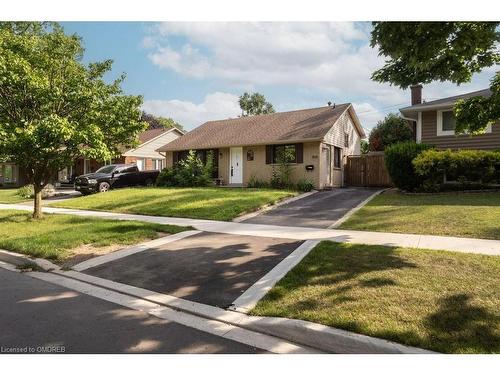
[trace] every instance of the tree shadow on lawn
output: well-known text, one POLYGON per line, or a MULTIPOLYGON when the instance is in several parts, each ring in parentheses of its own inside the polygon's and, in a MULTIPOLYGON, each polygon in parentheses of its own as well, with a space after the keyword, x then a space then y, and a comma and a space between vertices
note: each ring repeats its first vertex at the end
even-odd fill
POLYGON ((424 322, 425 327, 430 331, 429 338, 438 350, 446 352, 465 352, 496 353, 500 352, 500 315, 493 312, 483 307, 475 306, 471 295, 463 293, 459 293, 443 297, 438 301, 439 305, 438 310, 427 317, 424 322))

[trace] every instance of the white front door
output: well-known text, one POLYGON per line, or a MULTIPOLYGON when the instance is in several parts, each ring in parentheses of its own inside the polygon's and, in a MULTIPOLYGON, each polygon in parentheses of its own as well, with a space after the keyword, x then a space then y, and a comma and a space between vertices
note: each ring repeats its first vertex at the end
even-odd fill
POLYGON ((242 184, 243 182, 242 163, 243 165, 243 152, 242 147, 234 147, 230 149, 230 172, 229 170, 230 182, 232 184, 242 184))

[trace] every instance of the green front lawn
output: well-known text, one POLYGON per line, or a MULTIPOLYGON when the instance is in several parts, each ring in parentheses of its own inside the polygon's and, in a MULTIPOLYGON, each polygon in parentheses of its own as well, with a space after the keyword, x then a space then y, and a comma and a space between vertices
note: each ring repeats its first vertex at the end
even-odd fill
POLYGON ((51 259, 57 261, 65 261, 70 257, 82 255, 82 251, 89 255, 88 249, 84 245, 92 246, 92 249, 112 245, 128 245, 156 238, 161 234, 173 234, 190 228, 132 221, 117 221, 68 215, 57 215, 45 214, 43 220, 33 220, 30 213, 12 210, 0 210, 0 248, 37 257, 51 259))
POLYGON ((9 204, 22 202, 28 200, 24 198, 23 198, 18 195, 17 194, 18 189, 0 189, 0 203, 9 204))
POLYGON ((352 229, 357 230, 453 236, 492 239, 500 240, 500 193, 454 193, 434 195, 406 195, 391 191, 377 196, 340 226, 341 229, 352 229))
POLYGON ((119 189, 108 192, 66 200, 52 204, 52 206, 77 209, 82 209, 162 216, 182 217, 228 221, 246 212, 254 211, 265 205, 274 203, 282 199, 297 194, 296 192, 280 190, 264 189, 230 188, 217 188, 135 188, 119 189))
POLYGON ((251 313, 255 315, 274 316, 301 319, 440 352, 455 353, 500 353, 500 257, 439 251, 409 249, 380 246, 342 244, 325 241, 319 244, 305 259, 282 279, 258 304, 251 313))

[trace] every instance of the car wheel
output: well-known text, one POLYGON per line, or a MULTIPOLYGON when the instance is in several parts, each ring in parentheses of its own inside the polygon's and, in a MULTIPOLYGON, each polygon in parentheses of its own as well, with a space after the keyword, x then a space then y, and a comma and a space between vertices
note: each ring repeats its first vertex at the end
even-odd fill
POLYGON ((108 191, 110 188, 110 184, 106 182, 103 182, 99 184, 99 192, 103 193, 108 191))
POLYGON ((154 181, 150 178, 149 178, 145 180, 145 186, 151 187, 152 185, 153 187, 154 181))

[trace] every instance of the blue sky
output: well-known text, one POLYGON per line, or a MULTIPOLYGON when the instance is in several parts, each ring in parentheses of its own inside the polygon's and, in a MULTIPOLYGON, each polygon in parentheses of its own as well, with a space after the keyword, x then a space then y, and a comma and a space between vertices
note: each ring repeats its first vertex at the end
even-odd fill
MULTIPOLYGON (((236 99, 245 91, 257 91, 264 94, 278 111, 284 111, 325 105, 329 101, 338 103, 352 102, 365 128, 370 129, 386 114, 408 104, 409 93, 385 84, 370 81, 371 72, 382 65, 383 61, 369 45, 370 23, 330 23, 259 23, 113 22, 63 22, 66 33, 76 33, 82 37, 86 51, 84 62, 108 59, 114 60, 113 70, 106 78, 111 79, 124 72, 128 75, 123 85, 125 93, 144 95, 144 109, 154 114, 172 117, 190 129, 208 120, 235 117, 240 113, 236 99)), ((428 100, 485 88, 494 72, 492 68, 475 75, 471 83, 458 87, 449 83, 433 83, 424 87, 424 97, 428 100)))

